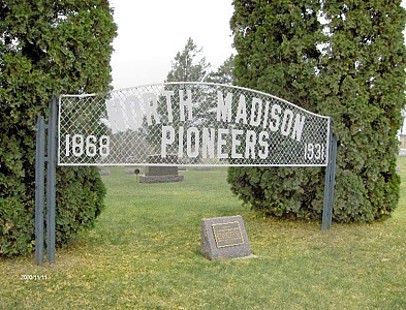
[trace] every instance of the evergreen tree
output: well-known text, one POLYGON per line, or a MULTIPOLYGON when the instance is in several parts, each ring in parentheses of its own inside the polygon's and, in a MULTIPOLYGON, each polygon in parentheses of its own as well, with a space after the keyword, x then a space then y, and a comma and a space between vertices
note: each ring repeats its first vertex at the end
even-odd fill
MULTIPOLYGON (((0 112, 2 119, 0 126, 0 256, 8 256, 29 253, 34 245, 34 200, 35 182, 34 173, 36 119, 38 115, 45 115, 52 96, 64 93, 83 93, 104 92, 108 90, 111 81, 109 61, 112 50, 111 43, 117 31, 108 2, 104 0, 76 1, 56 1, 46 0, 32 1, 24 0, 20 1, 0 0, 0 112)), ((96 168, 62 168, 57 171, 57 245, 65 244, 80 228, 91 226, 95 219, 102 209, 105 190, 96 168)))
MULTIPOLYGON (((200 82, 205 76, 207 71, 210 66, 206 61, 206 59, 202 54, 203 48, 198 48, 192 38, 188 38, 186 43, 182 51, 177 52, 172 63, 171 68, 167 75, 166 82, 200 82)), ((147 139, 154 153, 158 153, 160 149, 160 145, 158 145, 155 137, 161 136, 162 126, 160 125, 147 126, 146 119, 145 117, 143 124, 145 131, 147 134, 147 139)), ((179 112, 175 109, 173 124, 178 124, 180 117, 179 112)), ((160 106, 163 124, 168 122, 165 116, 164 107, 160 106)), ((174 93, 173 102, 179 102, 178 93, 174 93)), ((165 89, 169 91, 177 88, 177 86, 166 86, 165 89)))
MULTIPOLYGON (((398 144, 396 134, 401 124, 401 110, 405 105, 405 50, 402 32, 405 22, 405 14, 398 1, 354 1, 347 3, 340 1, 323 1, 323 11, 327 23, 323 30, 319 23, 320 1, 247 1, 234 1, 235 11, 231 24, 235 36, 234 43, 238 53, 235 60, 235 78, 238 85, 254 88, 277 95, 311 111, 333 117, 334 129, 339 141, 337 179, 333 219, 340 222, 361 221, 370 221, 388 216, 398 203, 399 179, 395 171, 398 144), (317 46, 325 46, 322 56, 317 46), (327 37, 321 36, 322 29, 327 37)), ((292 215, 297 218, 320 218, 324 175, 322 169, 230 169, 229 178, 233 191, 256 209, 261 209, 270 215, 283 216, 292 215)))
POLYGON ((172 68, 167 77, 166 82, 198 82, 202 81, 206 74, 210 66, 210 64, 206 62, 206 58, 202 54, 203 49, 197 47, 192 38, 188 38, 183 50, 177 53, 172 64, 172 68))
POLYGON ((324 91, 319 93, 323 111, 334 118, 336 132, 339 142, 336 196, 334 211, 334 218, 339 221, 370 221, 388 216, 395 208, 398 200, 400 179, 396 173, 396 157, 398 153, 398 141, 396 135, 402 123, 401 111, 405 104, 405 49, 402 31, 405 24, 405 13, 399 1, 363 1, 345 3, 338 1, 325 1, 325 13, 330 39, 323 61, 319 89, 324 91))
MULTIPOLYGON (((198 48, 192 38, 188 38, 186 43, 182 51, 177 52, 172 63, 172 69, 168 72, 166 82, 201 82, 206 76, 210 67, 210 64, 206 62, 206 58, 203 55, 203 48, 198 48)), ((193 97, 192 99, 195 105, 194 108, 194 120, 189 120, 181 125, 186 127, 186 128, 195 122, 200 116, 202 107, 199 103, 201 98, 197 98, 193 89, 197 86, 189 85, 182 88, 185 92, 183 96, 187 96, 187 90, 192 90, 193 97)), ((162 125, 154 125, 146 128, 147 135, 149 143, 155 148, 155 153, 159 153, 161 146, 156 143, 155 138, 162 135, 162 125)), ((170 124, 176 127, 180 126, 180 109, 175 109, 173 112, 173 120, 170 124)), ((179 90, 179 86, 175 85, 167 85, 164 89, 168 91, 179 90)), ((180 99, 179 97, 179 93, 176 91, 172 97, 172 101, 178 103, 180 99)), ((162 111, 162 123, 166 123, 169 121, 165 118, 166 113, 162 111)), ((175 137, 176 143, 175 141, 173 148, 176 148, 178 137, 175 137)), ((168 149, 169 153, 176 154, 175 150, 168 149)), ((162 105, 160 109, 166 109, 162 105)))
MULTIPOLYGON (((275 95, 313 112, 319 112, 316 101, 311 90, 315 88, 320 55, 317 45, 322 36, 318 16, 321 2, 310 0, 269 1, 261 0, 255 1, 241 0, 234 2, 235 10, 230 24, 234 34, 234 45, 238 53, 235 58, 235 81, 237 85, 255 89, 275 95)), ((323 174, 321 169, 297 168, 230 168, 228 178, 234 192, 244 201, 251 204, 253 208, 274 216, 293 216, 297 218, 318 218, 321 214, 322 206, 323 174)))
POLYGON ((232 55, 227 59, 225 60, 223 64, 219 66, 219 67, 216 71, 212 72, 211 71, 205 80, 207 82, 215 83, 219 84, 232 85, 234 84, 233 74, 234 64, 234 56, 232 55))

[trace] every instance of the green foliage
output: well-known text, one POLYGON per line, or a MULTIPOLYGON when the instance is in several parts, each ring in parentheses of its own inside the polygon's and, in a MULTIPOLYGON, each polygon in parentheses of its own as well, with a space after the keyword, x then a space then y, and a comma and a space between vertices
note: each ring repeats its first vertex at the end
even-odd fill
MULTIPOLYGON (((367 222, 388 217, 397 205, 399 191, 399 178, 396 173, 396 156, 398 149, 396 134, 401 124, 401 110, 405 105, 405 50, 402 32, 405 22, 405 14, 398 0, 387 3, 372 1, 353 1, 350 5, 342 2, 301 0, 291 1, 234 1, 235 11, 231 24, 235 37, 234 44, 238 53, 235 59, 235 80, 238 85, 258 89, 288 100, 311 111, 333 117, 334 131, 339 141, 336 193, 333 218, 337 222, 367 222), (327 25, 320 25, 318 15, 323 15, 327 25)), ((323 169, 296 168, 268 169, 251 169, 231 168, 228 179, 234 192, 245 202, 251 204, 253 208, 272 216, 306 219, 321 219, 324 173, 323 169)))
MULTIPOLYGON (((107 91, 111 80, 109 63, 112 50, 111 42, 115 35, 116 29, 108 3, 102 0, 84 1, 6 1, 0 2, 0 112, 2 119, 0 126, 0 138, 2 142, 0 152, 0 256, 8 256, 28 253, 33 249, 34 229, 33 219, 35 183, 34 179, 35 143, 35 127, 37 115, 47 115, 47 108, 53 94, 68 93, 87 93, 107 91)), ((57 242, 59 246, 65 244, 80 227, 88 227, 100 212, 105 191, 94 168, 64 168, 58 169, 57 216, 57 242)))
POLYGON ((233 85, 234 83, 233 77, 234 61, 234 55, 232 55, 227 59, 225 60, 223 64, 219 66, 216 71, 212 72, 211 71, 205 80, 205 82, 218 83, 218 84, 233 85))
POLYGON ((321 71, 320 86, 326 92, 318 95, 324 112, 334 117, 336 133, 340 142, 338 160, 335 213, 335 219, 342 221, 369 221, 388 217, 396 206, 399 194, 399 178, 396 172, 396 155, 398 151, 398 142, 396 135, 401 124, 401 111, 406 103, 404 94, 405 88, 405 48, 402 32, 405 22, 405 12, 400 5, 400 1, 391 1, 387 3, 372 1, 357 1, 349 6, 332 2, 326 2, 325 13, 330 23, 331 35, 327 52, 323 59, 323 70, 321 71))
POLYGON ((81 229, 92 228, 95 220, 100 214, 104 206, 103 201, 106 191, 104 186, 99 176, 98 170, 91 167, 82 167, 69 169, 63 168, 59 169, 57 184, 57 206, 59 207, 57 217, 57 233, 56 240, 59 245, 67 244, 72 237, 81 229), (62 210, 59 206, 63 206, 62 210))
POLYGON ((166 82, 200 82, 205 76, 210 65, 202 55, 202 48, 199 49, 195 43, 192 38, 188 38, 183 50, 177 53, 172 64, 172 67, 170 71, 167 76, 166 82))
POLYGON ((32 251, 34 244, 31 237, 34 224, 33 216, 27 216, 27 210, 19 198, 14 196, 0 199, 0 224, 1 229, 0 233, 1 239, 0 255, 8 256, 17 255, 23 253, 27 253, 32 251))
MULTIPOLYGON (((183 49, 176 54, 170 71, 169 71, 165 82, 201 82, 207 76, 210 64, 206 62, 206 59, 203 55, 203 48, 198 48, 192 38, 189 37, 183 49)), ((162 135, 162 126, 158 125, 146 126, 146 119, 144 119, 144 126, 147 133, 147 139, 150 143, 150 145, 155 145, 156 153, 160 152, 160 145, 157 145, 154 138, 162 135)), ((171 123, 174 127, 180 126, 180 110, 176 109, 174 112, 173 120, 171 123)), ((175 93, 173 97, 173 102, 180 102, 179 93, 175 93)), ((202 112, 202 107, 198 107, 194 109, 197 115, 204 113, 204 109, 202 112)), ((176 137, 173 144, 174 148, 178 143, 179 137, 176 137)), ((169 86, 166 86, 166 90, 171 91, 173 87, 169 86)), ((177 151, 169 149, 169 153, 174 153, 177 151)), ((165 109, 162 105, 159 109, 165 109)), ((164 116, 163 122, 167 121, 164 116)), ((194 88, 190 85, 190 89, 194 88)), ((165 115, 167 113, 161 113, 165 115)))
MULTIPOLYGON (((317 18, 321 3, 314 1, 262 1, 235 1, 235 14, 230 22, 234 33, 234 43, 238 53, 235 58, 235 81, 237 85, 260 90, 285 99, 314 112, 318 112, 317 102, 311 94, 311 90, 316 87, 317 77, 315 68, 319 67, 320 52, 317 48, 317 43, 322 39, 321 26, 317 18)), ((320 169, 294 168, 260 169, 254 168, 248 169, 230 168, 228 180, 234 192, 245 202, 250 203, 254 209, 263 211, 265 214, 282 217, 296 217, 304 219, 317 218, 321 215, 322 201, 322 196, 316 189, 321 187, 323 183, 323 176, 320 169)))

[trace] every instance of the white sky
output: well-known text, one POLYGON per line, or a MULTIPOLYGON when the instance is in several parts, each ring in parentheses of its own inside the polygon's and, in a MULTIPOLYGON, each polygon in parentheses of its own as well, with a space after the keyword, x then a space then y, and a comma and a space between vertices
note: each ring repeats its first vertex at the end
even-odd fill
MULTIPOLYGON (((171 64, 177 52, 182 50, 188 38, 192 38, 199 48, 203 46, 203 54, 212 65, 211 70, 215 69, 220 65, 233 53, 231 32, 229 22, 233 12, 232 0, 110 0, 111 5, 114 9, 114 19, 118 26, 118 35, 113 42, 114 50, 111 61, 114 89, 118 89, 163 82, 171 68, 171 64)), ((400 131, 406 134, 406 120, 400 131)), ((402 6, 406 8, 406 0, 402 0, 402 6)), ((404 34, 406 41, 406 30, 404 34)))
POLYGON ((212 71, 220 65, 233 53, 231 32, 229 22, 233 11, 232 0, 110 0, 111 5, 114 9, 114 19, 118 26, 118 34, 113 43, 115 51, 112 56, 111 62, 114 88, 118 89, 154 83, 163 83, 171 68, 171 64, 177 52, 183 50, 188 38, 191 37, 199 48, 203 46, 203 54, 211 65, 212 71))
MULTIPOLYGON (((192 38, 199 48, 203 46, 203 54, 212 65, 211 69, 214 70, 220 65, 233 53, 231 32, 229 22, 233 12, 232 0, 110 0, 111 5, 114 9, 114 19, 118 26, 118 34, 113 43, 115 51, 112 56, 113 87, 117 89, 155 83, 163 83, 171 68, 171 64, 177 52, 183 50, 188 38, 192 38)), ((402 6, 406 8, 406 0, 402 0, 402 6)))

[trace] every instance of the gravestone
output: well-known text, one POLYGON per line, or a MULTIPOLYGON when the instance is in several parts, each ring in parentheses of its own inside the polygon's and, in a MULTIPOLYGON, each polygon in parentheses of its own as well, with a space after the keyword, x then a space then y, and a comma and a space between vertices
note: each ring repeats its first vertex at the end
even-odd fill
MULTIPOLYGON (((139 183, 159 183, 174 182, 178 182, 183 181, 184 177, 178 174, 178 167, 170 165, 168 166, 164 165, 164 166, 160 165, 155 166, 147 166, 145 169, 145 175, 139 177, 139 183)), ((173 162, 172 155, 168 155, 167 158, 162 159, 160 156, 154 155, 149 155, 149 161, 155 163, 160 164, 164 164, 167 162, 173 162)))
POLYGON ((201 226, 201 248, 202 254, 206 256, 210 260, 230 258, 248 257, 251 256, 251 250, 242 216, 236 215, 238 216, 223 217, 202 219, 201 226))
POLYGON ((142 170, 140 168, 136 167, 127 167, 126 171, 124 172, 127 174, 133 174, 137 175, 141 173, 142 170))
POLYGON ((110 170, 105 168, 99 167, 98 169, 100 176, 106 176, 110 175, 110 170))

